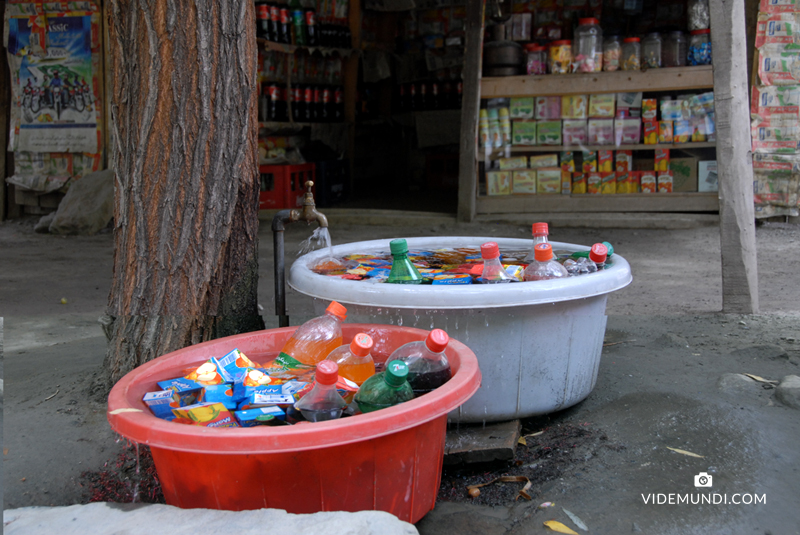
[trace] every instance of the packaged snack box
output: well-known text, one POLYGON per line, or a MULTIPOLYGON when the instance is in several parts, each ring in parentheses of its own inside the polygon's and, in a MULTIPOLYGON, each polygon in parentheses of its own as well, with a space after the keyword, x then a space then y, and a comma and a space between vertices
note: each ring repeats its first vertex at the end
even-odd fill
POLYGON ((241 427, 252 427, 262 425, 271 425, 278 421, 285 421, 286 415, 282 409, 276 406, 271 406, 245 410, 235 411, 234 416, 241 427))
POLYGON ((673 121, 658 121, 658 143, 673 143, 673 121))
POLYGON ((705 130, 706 123, 705 118, 696 118, 690 120, 691 136, 691 142, 702 142, 706 141, 706 128, 705 130))
POLYGON ((562 122, 559 120, 555 120, 551 121, 537 121, 537 130, 536 143, 539 145, 562 145, 562 122))
POLYGON ((718 191, 718 184, 717 161, 700 161, 698 165, 698 191, 705 192, 718 191))
POLYGON ((534 121, 514 120, 512 126, 512 144, 519 145, 536 145, 536 122, 534 121))
POLYGON ((570 151, 565 151, 560 153, 560 166, 563 171, 574 173, 576 169, 575 166, 575 161, 574 152, 570 151))
POLYGON ((658 140, 658 122, 650 120, 646 120, 642 122, 643 128, 643 138, 644 144, 652 145, 657 144, 658 140))
POLYGON ((615 171, 620 172, 629 171, 633 169, 633 162, 632 151, 624 150, 616 151, 615 171))
POLYGON ((223 384, 219 385, 209 385, 204 388, 204 396, 203 401, 207 403, 222 403, 228 410, 235 410, 242 398, 238 399, 234 397, 234 386, 230 384, 223 384))
POLYGON ((529 157, 529 167, 532 169, 536 169, 544 167, 555 167, 559 165, 558 160, 558 154, 545 154, 547 155, 533 156, 529 157))
POLYGON ((689 121, 685 120, 676 120, 673 124, 673 143, 686 143, 691 141, 692 129, 689 121))
POLYGON ((537 189, 536 184, 536 178, 537 172, 534 170, 528 170, 526 171, 514 171, 512 179, 512 190, 513 194, 535 194, 537 189))
POLYGON ((656 120, 657 118, 658 105, 657 104, 657 99, 642 99, 642 113, 641 117, 645 120, 656 120))
POLYGON ((510 99, 510 103, 509 114, 512 119, 534 119, 534 99, 531 97, 516 97, 510 99))
POLYGON ((593 151, 582 151, 582 169, 583 173, 597 172, 597 153, 593 151))
POLYGON ((632 111, 632 117, 640 117, 640 112, 642 105, 642 92, 634 92, 632 93, 617 93, 617 108, 626 108, 630 110, 638 110, 634 116, 632 111))
POLYGON ((694 192, 698 191, 698 159, 694 157, 688 157, 686 158, 672 158, 669 163, 669 170, 672 175, 672 191, 677 192, 694 192))
POLYGON ((640 189, 640 177, 642 173, 641 171, 630 171, 629 174, 628 189, 628 193, 639 193, 640 189))
POLYGON ((682 100, 662 99, 660 103, 661 120, 666 121, 675 121, 683 119, 681 108, 682 100))
POLYGON ((655 153, 654 168, 655 171, 665 171, 669 170, 670 153, 669 149, 655 149, 655 153))
POLYGON ((639 144, 641 139, 641 120, 638 118, 619 118, 614 120, 614 141, 617 146, 624 144, 639 144))
POLYGON ((160 381, 156 384, 163 390, 170 390, 182 395, 194 395, 196 400, 201 398, 204 385, 200 384, 195 381, 191 381, 183 377, 162 381, 160 381))
POLYGON ((640 187, 642 193, 656 193, 656 171, 642 171, 640 175, 640 187))
POLYGON ((609 172, 613 171, 613 151, 607 150, 598 150, 597 153, 597 172, 609 172))
POLYGON ((524 266, 518 265, 504 265, 504 270, 508 276, 515 280, 519 282, 523 281, 524 271, 524 266))
POLYGON ((567 195, 571 194, 571 175, 573 174, 568 171, 563 171, 562 169, 561 174, 561 193, 567 195))
POLYGON ((562 132, 564 144, 568 146, 581 145, 585 145, 588 141, 587 121, 584 119, 565 119, 563 122, 562 132))
POLYGON ((223 368, 234 381, 241 378, 248 368, 256 368, 259 366, 252 361, 245 355, 236 348, 217 360, 217 363, 223 368))
POLYGON ((509 195, 511 192, 511 171, 491 171, 486 173, 487 181, 487 195, 509 195))
POLYGON ((444 274, 438 275, 434 278, 432 285, 451 285, 472 284, 472 278, 470 274, 463 273, 448 273, 444 274))
POLYGON ((613 92, 608 94, 592 94, 589 98, 589 109, 588 114, 590 118, 615 118, 615 112, 616 96, 613 92))
POLYGON ((673 177, 671 171, 660 171, 657 176, 657 184, 659 193, 671 193, 673 190, 673 177))
POLYGON ((572 182, 572 194, 587 194, 587 181, 585 173, 573 173, 572 182))
POLYGON ((561 169, 557 167, 555 168, 545 168, 537 170, 537 194, 557 194, 561 192, 561 169))
POLYGON ((624 171, 622 172, 616 172, 616 194, 624 194, 629 193, 629 189, 630 171, 624 171))
POLYGON ((561 118, 561 97, 555 96, 551 96, 549 97, 535 97, 535 104, 536 108, 535 113, 535 118, 538 120, 553 120, 561 118))
POLYGON ((208 427, 224 428, 231 427, 239 427, 233 416, 227 408, 221 403, 200 403, 190 406, 172 409, 175 416, 175 422, 208 427))
POLYGON ((498 160, 499 168, 502 170, 519 169, 523 169, 528 168, 527 157, 523 156, 517 157, 505 158, 501 158, 498 160))
POLYGON ((590 119, 588 122, 588 141, 590 144, 603 145, 609 145, 613 144, 615 139, 614 132, 614 119, 590 119))
POLYGON ((179 400, 174 398, 179 395, 172 390, 164 390, 160 391, 146 393, 142 401, 149 407, 154 416, 170 421, 175 418, 171 408, 176 408, 180 406, 179 400))
POLYGON ((616 172, 606 172, 601 174, 600 194, 616 194, 616 172))
POLYGON ((586 175, 587 179, 587 192, 590 194, 599 194, 601 185, 601 177, 600 173, 589 173, 586 175))
POLYGON ((222 365, 218 362, 216 358, 212 358, 207 361, 185 376, 185 379, 195 382, 204 386, 233 382, 233 378, 222 365))
POLYGON ((566 95, 561 97, 561 118, 566 119, 586 119, 588 116, 588 99, 587 95, 566 95))

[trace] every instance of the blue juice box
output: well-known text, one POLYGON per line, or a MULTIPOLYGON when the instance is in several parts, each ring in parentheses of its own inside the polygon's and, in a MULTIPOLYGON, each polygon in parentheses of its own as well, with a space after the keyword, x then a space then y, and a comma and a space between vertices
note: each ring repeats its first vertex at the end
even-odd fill
POLYGON ((279 421, 285 421, 286 415, 282 409, 276 406, 268 406, 270 407, 252 408, 254 409, 234 411, 234 415, 236 419, 241 427, 253 427, 261 425, 269 425, 279 421))

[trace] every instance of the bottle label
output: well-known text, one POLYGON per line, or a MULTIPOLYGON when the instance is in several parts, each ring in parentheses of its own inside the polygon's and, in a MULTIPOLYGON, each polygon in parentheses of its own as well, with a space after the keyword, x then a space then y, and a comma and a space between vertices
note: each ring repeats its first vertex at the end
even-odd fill
POLYGON ((281 352, 277 358, 271 364, 273 366, 285 369, 286 370, 298 369, 305 370, 314 368, 314 366, 310 366, 303 363, 294 358, 287 353, 281 352))
POLYGON ((289 22, 289 13, 288 9, 284 8, 280 9, 280 20, 281 24, 288 24, 289 22))
POLYGON ((315 24, 315 20, 314 11, 308 10, 305 13, 305 18, 307 27, 308 26, 314 26, 315 24))
POLYGON ((327 88, 325 88, 322 93, 322 102, 326 104, 330 103, 331 99, 330 90, 327 88))
POLYGON ((307 87, 304 91, 304 101, 307 103, 312 103, 313 101, 313 90, 311 87, 307 87))
POLYGON ((270 6, 270 19, 275 22, 279 22, 280 20, 280 10, 278 6, 270 6))
POLYGON ((336 105, 337 104, 341 104, 343 101, 343 94, 341 90, 342 89, 336 89, 334 93, 334 97, 336 105))
POLYGON ((258 5, 258 9, 257 18, 260 20, 264 20, 269 18, 269 8, 266 4, 258 5))

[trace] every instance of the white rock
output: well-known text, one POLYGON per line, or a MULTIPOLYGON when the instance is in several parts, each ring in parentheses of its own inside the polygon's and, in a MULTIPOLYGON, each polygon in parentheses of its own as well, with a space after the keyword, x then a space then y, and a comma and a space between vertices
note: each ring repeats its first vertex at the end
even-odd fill
POLYGON ((800 409, 800 377, 796 375, 789 375, 784 377, 776 389, 775 395, 778 400, 785 405, 796 409, 800 409))
POLYGON ((418 535, 417 529, 411 524, 402 521, 388 513, 379 511, 345 512, 324 512, 312 514, 290 514, 278 509, 265 509, 239 512, 204 509, 182 509, 166 505, 154 504, 129 504, 93 503, 86 505, 77 505, 61 507, 28 507, 4 511, 4 534, 9 535, 47 534, 70 535, 130 535, 148 533, 162 533, 172 535, 196 535, 200 533, 219 535, 262 535, 266 533, 277 533, 283 535, 315 535, 325 533, 340 535, 418 535))

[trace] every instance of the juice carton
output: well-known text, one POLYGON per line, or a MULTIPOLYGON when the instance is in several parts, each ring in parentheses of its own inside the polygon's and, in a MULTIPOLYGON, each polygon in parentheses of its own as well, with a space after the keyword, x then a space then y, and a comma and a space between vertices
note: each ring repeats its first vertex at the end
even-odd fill
POLYGON ((660 101, 661 120, 666 121, 675 121, 683 119, 682 112, 682 100, 665 99, 660 101))
POLYGON ((619 172, 619 170, 616 174, 616 194, 625 194, 629 192, 630 171, 625 171, 619 172))
POLYGON ((223 384, 219 385, 209 385, 204 388, 204 396, 203 401, 207 403, 222 403, 228 410, 235 410, 242 398, 238 398, 234 397, 234 386, 230 384, 223 384))
POLYGON ((641 171, 629 171, 628 193, 640 193, 640 177, 642 173, 641 171))
POLYGON ((599 194, 601 185, 601 177, 600 173, 593 172, 595 173, 589 173, 586 175, 587 179, 587 192, 590 194, 599 194))
POLYGON ((511 177, 512 173, 509 171, 491 171, 486 173, 487 185, 487 195, 509 195, 511 192, 511 177))
POLYGON ((599 150, 597 153, 597 172, 609 172, 613 171, 613 151, 607 150, 599 150))
POLYGON ((175 416, 175 422, 208 427, 226 428, 229 427, 239 427, 233 416, 227 408, 221 403, 200 403, 190 406, 172 409, 175 416))
POLYGON ((233 378, 224 367, 220 364, 216 358, 212 358, 202 364, 197 368, 185 376, 185 379, 195 382, 204 386, 233 382, 233 378))
POLYGON ((561 118, 561 97, 555 96, 549 97, 535 97, 535 118, 538 120, 553 120, 561 118))
MULTIPOLYGON (((238 410, 245 410, 254 408, 277 405, 292 405, 297 399, 292 395, 284 394, 280 385, 274 385, 276 386, 260 387, 251 392, 246 398, 239 403, 238 410)), ((304 387, 309 383, 303 383, 304 387)))
POLYGON ((613 144, 615 139, 614 120, 612 119, 590 119, 588 122, 588 141, 590 144, 603 145, 609 145, 613 144))
POLYGON ((235 411, 234 416, 241 427, 253 427, 261 425, 271 425, 279 421, 285 421, 286 417, 286 413, 280 408, 276 406, 271 406, 244 410, 235 411))
POLYGON ((247 368, 255 368, 259 366, 252 361, 236 348, 217 360, 217 363, 223 368, 234 381, 240 378, 245 373, 247 368))
POLYGON ((523 156, 518 157, 502 158, 498 160, 500 170, 523 169, 528 167, 527 161, 527 157, 523 156))
POLYGON ((536 178, 537 172, 534 170, 528 170, 526 171, 514 171, 512 179, 512 194, 536 194, 536 178))
POLYGON ((690 141, 692 134, 692 130, 690 122, 686 120, 676 120, 673 124, 673 143, 686 143, 690 141))
POLYGON ((423 268, 418 268, 419 273, 422 275, 424 282, 430 283, 436 275, 440 274, 445 271, 441 269, 423 268))
POLYGON ((583 151, 582 154, 583 157, 582 162, 582 169, 583 173, 597 172, 597 153, 593 151, 583 151))
POLYGON ((268 373, 270 369, 264 369, 248 368, 243 376, 240 377, 240 380, 234 383, 233 397, 239 402, 261 387, 270 386, 278 387, 286 381, 278 377, 271 377, 268 373))
POLYGON ((639 144, 641 137, 641 120, 638 118, 618 118, 614 120, 614 143, 618 146, 624 144, 639 144))
POLYGON ((641 171, 640 178, 640 188, 642 193, 656 193, 656 171, 641 171))
POLYGON ((537 171, 537 194, 556 194, 561 192, 561 169, 557 167, 555 168, 542 168, 537 171))
POLYGON ((154 416, 170 421, 174 420, 175 416, 172 412, 172 408, 180 407, 179 400, 174 399, 179 395, 171 390, 162 390, 162 391, 146 393, 142 400, 149 407, 154 416))
POLYGON ((672 171, 659 171, 657 177, 657 185, 659 193, 672 193, 673 189, 673 178, 672 171))
POLYGON ((588 99, 587 95, 566 95, 561 97, 561 117, 564 119, 586 119, 588 116, 588 99))
POLYGON ((669 169, 670 152, 669 149, 655 149, 655 153, 654 168, 655 171, 668 171, 669 169))
POLYGON ((514 280, 520 282, 523 280, 524 270, 524 266, 520 265, 503 265, 505 273, 514 280))
POLYGON ((673 121, 658 121, 658 143, 673 143, 673 121))
POLYGON ((588 116, 591 118, 615 118, 615 110, 616 96, 613 92, 608 94, 594 94, 590 95, 588 116))
POLYGON ((656 121, 648 120, 642 121, 643 137, 644 144, 652 145, 653 144, 657 144, 658 140, 658 124, 656 121))
POLYGON ((551 120, 549 121, 538 121, 537 125, 536 144, 541 145, 562 145, 562 122, 559 120, 551 120))
POLYGON ((512 119, 534 119, 534 99, 531 97, 517 97, 510 99, 510 105, 509 112, 512 119))
POLYGON ((633 169, 633 162, 632 151, 624 150, 616 151, 615 171, 620 172, 629 171, 633 169))
POLYGON ((566 119, 562 121, 562 135, 564 144, 568 146, 580 145, 584 145, 588 142, 587 120, 583 119, 566 119))
POLYGON ((566 171, 571 173, 575 173, 575 163, 574 152, 570 151, 565 151, 560 153, 560 166, 562 171, 566 171))
POLYGON ((512 144, 519 145, 536 145, 536 121, 516 120, 512 122, 512 144))
POLYGON ((601 174, 600 194, 616 194, 616 172, 606 172, 601 174))
POLYGON ((573 173, 572 180, 572 194, 587 194, 587 184, 586 175, 583 173, 573 173))
POLYGON ((644 120, 656 120, 657 118, 658 105, 657 104, 657 99, 642 99, 642 113, 641 118, 644 120))
POLYGON ((463 273, 446 273, 435 276, 432 285, 451 285, 472 284, 472 278, 469 274, 463 273))
POLYGON ((563 171, 562 169, 561 174, 561 193, 567 195, 571 194, 571 175, 573 174, 568 171, 563 171))
POLYGON ((162 381, 160 381, 156 384, 163 390, 169 390, 177 393, 181 398, 185 400, 181 405, 190 405, 202 400, 203 387, 205 386, 194 381, 190 381, 183 377, 162 381))
POLYGON ((558 166, 558 154, 545 154, 547 155, 533 156, 529 157, 530 168, 535 169, 546 167, 554 167, 558 166))
POLYGON ((691 142, 702 142, 706 141, 706 123, 705 118, 696 118, 691 120, 690 121, 690 127, 692 131, 691 136, 691 142))

